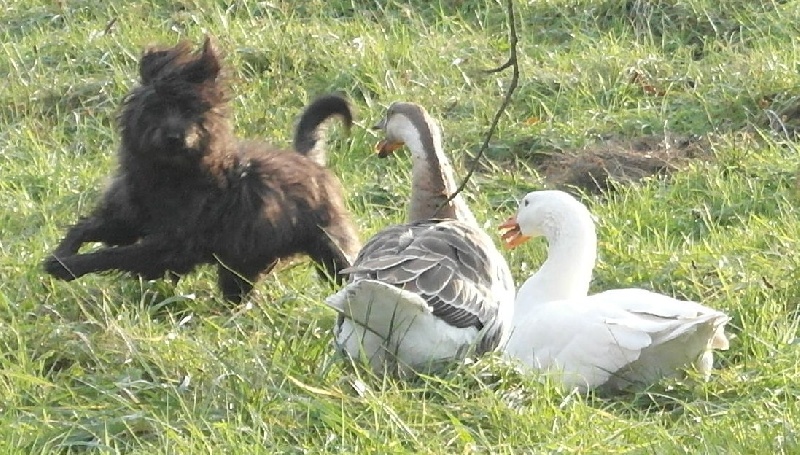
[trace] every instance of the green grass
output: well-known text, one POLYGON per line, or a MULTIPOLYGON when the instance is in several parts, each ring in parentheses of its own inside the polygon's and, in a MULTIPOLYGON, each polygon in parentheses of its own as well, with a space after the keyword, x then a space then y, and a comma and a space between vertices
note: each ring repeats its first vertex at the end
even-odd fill
MULTIPOLYGON (((542 0, 518 3, 521 81, 488 152, 490 167, 467 186, 467 197, 478 218, 492 228, 512 211, 517 197, 545 183, 527 160, 544 150, 578 149, 606 137, 693 134, 708 136, 710 161, 698 161, 668 178, 653 178, 602 197, 584 198, 599 219, 600 259, 592 289, 639 286, 703 302, 731 314, 732 348, 718 356, 716 372, 708 383, 664 381, 645 393, 611 398, 570 394, 518 372, 491 356, 446 375, 407 383, 356 376, 336 359, 330 345, 334 314, 321 303, 330 290, 304 261, 264 278, 248 306, 230 309, 219 300, 211 269, 202 269, 175 285, 100 274, 66 284, 42 275, 39 264, 78 215, 89 212, 114 164, 116 109, 137 76, 136 60, 144 45, 187 38, 199 43, 204 32, 216 36, 232 71, 237 132, 288 144, 294 118, 311 96, 343 89, 358 106, 359 122, 348 139, 335 133, 329 161, 344 183, 363 238, 403 218, 409 190, 407 157, 378 161, 370 150, 376 138, 368 128, 392 100, 423 103, 443 124, 446 147, 462 177, 501 99, 510 74, 480 72, 505 60, 508 48, 504 6, 487 0, 380 2, 329 0, 255 2, 201 0, 138 2, 9 0, 0 14, 0 320, 0 453, 118 452, 133 453, 798 453, 800 449, 800 348, 798 344, 800 155, 794 141, 770 130, 765 107, 783 113, 798 97, 798 2, 734 0, 542 0), (664 96, 647 95, 630 77, 636 70, 664 92, 664 96)), ((535 242, 507 256, 520 281, 543 259, 543 244, 535 242)))

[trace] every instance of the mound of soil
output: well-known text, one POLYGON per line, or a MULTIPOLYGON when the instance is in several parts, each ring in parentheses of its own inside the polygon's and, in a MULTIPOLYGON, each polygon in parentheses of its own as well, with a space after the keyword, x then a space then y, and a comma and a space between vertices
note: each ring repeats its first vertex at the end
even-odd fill
POLYGON ((687 136, 668 138, 661 136, 648 136, 634 139, 610 139, 573 151, 558 151, 546 154, 543 158, 537 160, 534 166, 550 185, 567 190, 576 188, 586 192, 597 193, 612 189, 612 184, 628 184, 653 175, 666 175, 694 159, 707 159, 710 155, 708 140, 687 136))

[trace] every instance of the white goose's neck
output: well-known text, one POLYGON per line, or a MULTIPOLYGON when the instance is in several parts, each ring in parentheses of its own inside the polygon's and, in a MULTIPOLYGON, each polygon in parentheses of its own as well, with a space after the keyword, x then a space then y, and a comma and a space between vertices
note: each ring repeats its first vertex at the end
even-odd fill
POLYGON ((415 134, 410 135, 405 142, 411 152, 412 160, 412 191, 409 214, 409 221, 414 221, 432 218, 454 218, 478 227, 477 221, 461 195, 458 195, 442 207, 447 199, 457 188, 451 163, 442 150, 441 137, 437 128, 433 126, 422 130, 417 126, 415 134))
POLYGON ((544 223, 544 235, 548 243, 548 257, 539 269, 525 281, 519 290, 514 312, 519 316, 531 310, 538 303, 587 296, 596 260, 597 240, 595 226, 590 214, 585 211, 564 211, 557 213, 552 213, 544 223))

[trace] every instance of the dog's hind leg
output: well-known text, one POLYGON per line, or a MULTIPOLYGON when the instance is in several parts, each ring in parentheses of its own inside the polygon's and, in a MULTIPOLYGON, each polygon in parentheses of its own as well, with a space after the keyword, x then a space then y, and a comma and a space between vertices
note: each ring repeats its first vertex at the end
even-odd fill
MULTIPOLYGON (((249 272, 242 272, 232 269, 221 262, 218 266, 218 283, 224 298, 233 303, 240 303, 243 297, 245 297, 253 288, 256 280, 261 271, 249 272)), ((278 261, 273 261, 262 271, 267 274, 275 265, 278 261)))

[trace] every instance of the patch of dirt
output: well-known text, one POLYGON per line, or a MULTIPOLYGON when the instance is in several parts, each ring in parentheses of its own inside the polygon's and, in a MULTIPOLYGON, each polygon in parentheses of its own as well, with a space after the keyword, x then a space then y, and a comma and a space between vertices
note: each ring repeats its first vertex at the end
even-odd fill
POLYGON ((710 147, 707 139, 687 136, 682 136, 666 139, 662 136, 648 136, 634 139, 624 139, 614 138, 590 145, 580 150, 551 152, 545 155, 533 164, 549 184, 561 189, 568 190, 576 188, 591 193, 599 193, 613 188, 612 183, 619 184, 633 183, 651 175, 667 175, 683 166, 692 160, 711 158, 710 147))

